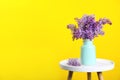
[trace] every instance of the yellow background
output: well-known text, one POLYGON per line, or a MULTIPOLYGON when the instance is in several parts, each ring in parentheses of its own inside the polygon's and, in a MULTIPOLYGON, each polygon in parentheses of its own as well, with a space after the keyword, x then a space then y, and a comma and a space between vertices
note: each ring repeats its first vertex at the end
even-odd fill
MULTIPOLYGON (((97 20, 102 17, 106 17, 110 19, 111 20, 113 24, 112 26, 107 25, 106 24, 104 28, 105 34, 104 36, 100 36, 94 39, 94 43, 97 49, 97 57, 102 58, 113 60, 115 63, 115 69, 111 71, 108 71, 103 73, 104 77, 105 80, 120 80, 120 30, 120 1, 118 0, 0 0, 0 80, 66 80, 67 76, 67 71, 63 70, 59 67, 59 62, 64 59, 74 57, 79 57, 80 55, 80 48, 82 44, 82 40, 72 41, 72 36, 70 31, 66 27, 67 24, 72 23, 76 23, 74 20, 75 17, 80 17, 84 14, 95 14, 97 20)), ((78 73, 76 72, 73 77, 73 80, 85 80, 86 78, 86 73, 78 73)), ((94 80, 98 79, 96 73, 93 73, 92 78, 94 80)))

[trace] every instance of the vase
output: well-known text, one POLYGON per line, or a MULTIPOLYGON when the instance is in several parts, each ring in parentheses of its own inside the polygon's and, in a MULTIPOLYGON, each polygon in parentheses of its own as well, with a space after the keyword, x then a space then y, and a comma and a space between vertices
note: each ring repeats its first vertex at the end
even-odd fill
POLYGON ((96 63, 96 50, 92 40, 86 39, 83 40, 83 45, 81 47, 81 64, 84 65, 89 66, 87 65, 91 66, 89 65, 95 65, 96 63))

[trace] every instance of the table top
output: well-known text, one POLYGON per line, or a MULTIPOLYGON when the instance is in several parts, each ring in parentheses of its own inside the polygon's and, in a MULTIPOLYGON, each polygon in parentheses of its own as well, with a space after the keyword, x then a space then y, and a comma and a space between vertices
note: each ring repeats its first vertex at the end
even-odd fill
MULTIPOLYGON (((83 65, 77 66, 68 65, 67 62, 68 64, 68 59, 64 60, 63 59, 60 63, 60 67, 63 69, 71 71, 82 72, 98 72, 112 70, 114 67, 114 62, 110 60, 97 58, 96 60, 96 64, 92 66, 87 66, 83 65)), ((80 59, 79 60, 80 62, 80 59)))

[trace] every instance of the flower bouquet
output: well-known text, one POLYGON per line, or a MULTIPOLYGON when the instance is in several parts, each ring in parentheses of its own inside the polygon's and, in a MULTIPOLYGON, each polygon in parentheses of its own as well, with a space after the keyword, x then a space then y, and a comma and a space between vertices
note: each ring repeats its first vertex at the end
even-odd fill
POLYGON ((95 16, 93 15, 83 15, 82 18, 75 18, 76 23, 77 21, 78 28, 76 25, 72 24, 68 24, 67 27, 67 28, 71 30, 72 32, 73 38, 72 36, 73 40, 81 39, 82 38, 84 42, 83 46, 81 48, 81 64, 86 65, 92 65, 96 63, 96 52, 95 47, 92 43, 92 40, 99 35, 104 35, 104 31, 102 30, 103 26, 103 25, 108 24, 112 25, 112 23, 109 19, 105 18, 101 18, 97 21, 95 20, 95 16))

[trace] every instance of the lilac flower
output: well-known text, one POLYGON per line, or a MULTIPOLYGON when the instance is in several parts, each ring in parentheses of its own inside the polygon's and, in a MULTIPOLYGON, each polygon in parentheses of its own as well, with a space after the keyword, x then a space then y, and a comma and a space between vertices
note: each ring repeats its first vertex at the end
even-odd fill
POLYGON ((103 18, 102 18, 97 21, 95 21, 95 16, 93 15, 83 15, 83 17, 81 18, 75 18, 76 23, 77 21, 78 27, 77 29, 76 25, 72 24, 67 25, 67 28, 71 30, 73 35, 73 38, 72 36, 73 40, 78 39, 82 39, 80 38, 84 39, 88 39, 92 40, 93 39, 99 35, 104 35, 104 31, 102 31, 103 25, 108 24, 112 25, 112 23, 109 19, 103 18))
POLYGON ((74 58, 71 58, 69 59, 67 64, 73 66, 80 66, 80 63, 78 59, 74 58))

